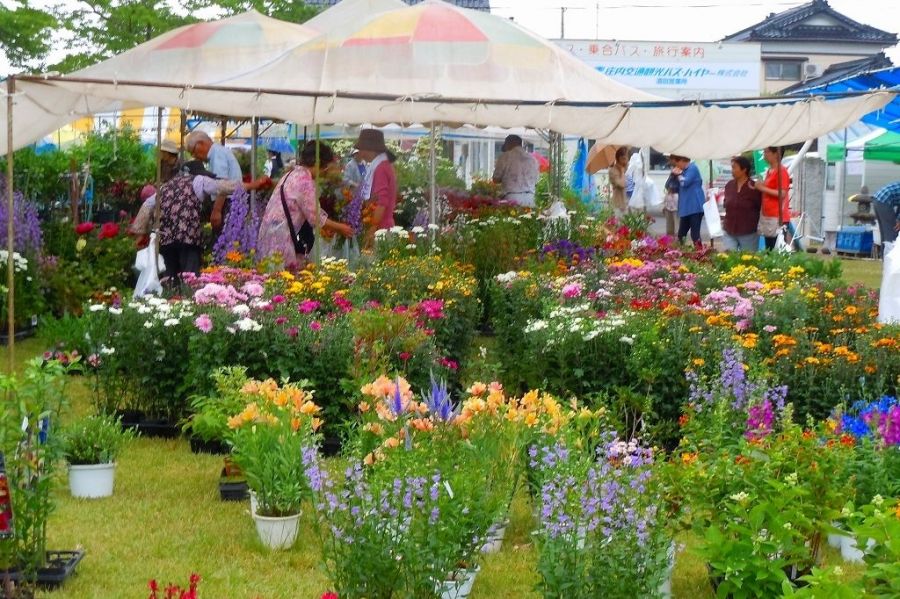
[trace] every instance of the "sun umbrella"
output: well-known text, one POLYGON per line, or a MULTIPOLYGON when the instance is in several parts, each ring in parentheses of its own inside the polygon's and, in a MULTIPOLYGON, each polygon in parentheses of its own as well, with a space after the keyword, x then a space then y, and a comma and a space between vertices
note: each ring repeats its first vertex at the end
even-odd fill
POLYGON ((615 161, 615 156, 618 146, 608 145, 602 145, 596 142, 592 147, 588 155, 586 169, 588 173, 593 174, 601 170, 609 168, 615 161))

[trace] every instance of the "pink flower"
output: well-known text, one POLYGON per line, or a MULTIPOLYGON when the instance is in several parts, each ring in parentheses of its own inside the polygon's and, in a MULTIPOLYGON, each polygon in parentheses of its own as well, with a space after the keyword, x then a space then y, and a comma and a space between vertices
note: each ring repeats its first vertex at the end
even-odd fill
POLYGON ((444 317, 443 311, 444 303, 442 300, 423 300, 419 305, 419 310, 423 313, 430 319, 440 319, 444 317))
POLYGON ((288 320, 286 316, 280 316, 275 319, 275 324, 277 325, 281 325, 285 324, 288 320))
POLYGON ((459 367, 458 363, 454 361, 447 358, 441 358, 440 363, 443 366, 449 369, 449 370, 456 371, 459 367))
POLYGON ((194 323, 197 328, 202 332, 206 334, 210 332, 213 327, 213 323, 209 315, 205 314, 202 314, 195 319, 194 323))
POLYGON ((333 298, 334 304, 343 312, 347 313, 352 311, 352 303, 348 300, 342 296, 335 294, 333 298))
POLYGON ((582 286, 578 283, 573 283, 566 284, 562 289, 562 293, 565 298, 572 298, 579 297, 582 292, 582 286))
POLYGON ((776 331, 777 327, 773 325, 767 325, 763 327, 763 330, 768 333, 772 333, 776 331))
POLYGON ((299 333, 299 329, 296 327, 290 327, 286 332, 288 336, 292 338, 296 338, 297 337, 299 333))
POLYGON ((275 304, 280 304, 286 301, 286 299, 284 295, 278 294, 273 297, 271 301, 275 304))
POLYGON ((405 362, 412 358, 412 354, 409 352, 400 352, 399 356, 401 360, 405 362))
POLYGON ((313 312, 319 308, 320 304, 317 300, 311 300, 307 299, 300 303, 298 307, 299 311, 304 314, 308 314, 313 312))
POLYGON ((309 326, 312 330, 317 331, 321 330, 322 326, 318 321, 312 321, 309 326))
POLYGON ((250 296, 255 297, 259 297, 263 295, 264 289, 261 284, 254 281, 246 282, 241 289, 242 291, 250 296))

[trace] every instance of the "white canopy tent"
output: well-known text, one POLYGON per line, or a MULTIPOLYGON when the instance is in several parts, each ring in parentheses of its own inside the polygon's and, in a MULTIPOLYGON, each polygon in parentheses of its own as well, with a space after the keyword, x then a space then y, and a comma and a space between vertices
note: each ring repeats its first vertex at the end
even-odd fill
MULTIPOLYGON (((395 0, 347 0, 318 17, 318 25, 334 28, 311 39, 308 27, 281 23, 251 12, 217 22, 179 29, 103 63, 67 76, 21 77, 17 79, 12 145, 18 149, 76 117, 105 109, 114 101, 126 106, 171 106, 230 116, 264 116, 310 125, 320 123, 362 124, 415 123, 538 128, 598 139, 604 143, 639 145, 698 158, 720 157, 759 147, 805 141, 857 121, 862 115, 879 109, 895 96, 890 91, 826 100, 822 97, 708 102, 668 102, 610 80, 561 49, 503 18, 430 0, 414 6, 390 9, 395 0), (258 48, 250 42, 251 35, 227 37, 241 48, 215 46, 216 32, 227 26, 256 30, 270 28, 278 41, 258 48), (198 42, 204 50, 189 57, 199 62, 189 67, 174 59, 169 68, 151 68, 162 47, 198 42)), ((6 153, 8 136, 0 134, 0 153, 6 153)))

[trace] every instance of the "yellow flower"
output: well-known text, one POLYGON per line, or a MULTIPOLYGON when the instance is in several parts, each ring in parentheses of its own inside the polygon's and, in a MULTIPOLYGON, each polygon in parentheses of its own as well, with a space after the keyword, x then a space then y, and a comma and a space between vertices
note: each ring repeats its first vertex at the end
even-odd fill
POLYGON ((692 364, 697 367, 701 367, 705 365, 705 360, 702 358, 696 358, 692 360, 692 364))

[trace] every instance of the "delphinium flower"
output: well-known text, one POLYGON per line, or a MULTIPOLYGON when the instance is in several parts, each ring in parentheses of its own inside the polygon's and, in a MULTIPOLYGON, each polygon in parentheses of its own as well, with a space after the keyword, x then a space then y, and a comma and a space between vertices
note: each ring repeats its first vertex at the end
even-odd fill
MULTIPOLYGON (((31 256, 41 255, 42 245, 42 231, 38 214, 37 205, 32 202, 26 201, 22 193, 14 190, 13 199, 14 251, 31 256)), ((5 175, 0 175, 0 195, 5 201, 0 202, 0 247, 7 247, 8 218, 6 197, 7 191, 5 175)))
POLYGON ((237 186, 230 199, 228 211, 223 225, 223 229, 213 248, 213 256, 216 264, 222 264, 226 262, 228 253, 234 251, 246 255, 255 250, 257 246, 258 229, 260 224, 258 213, 250 211, 250 194, 241 186, 237 186))
POLYGON ((731 393, 733 399, 732 408, 736 410, 742 410, 747 400, 748 393, 751 389, 750 385, 747 381, 743 363, 742 362, 743 354, 738 350, 727 348, 722 351, 722 359, 720 363, 720 383, 724 391, 731 393))
POLYGON ((353 231, 354 235, 358 235, 362 230, 362 218, 363 204, 365 199, 361 191, 362 186, 358 186, 356 191, 350 201, 345 207, 341 215, 341 220, 346 224, 350 226, 353 231))
POLYGON ((880 437, 885 445, 890 446, 900 446, 900 406, 895 404, 890 407, 883 415, 878 429, 880 437))

